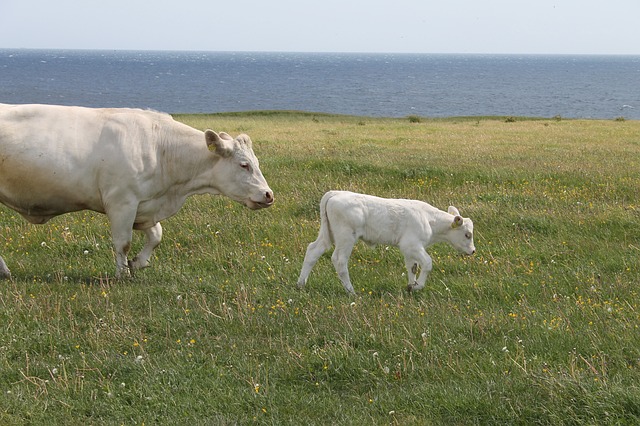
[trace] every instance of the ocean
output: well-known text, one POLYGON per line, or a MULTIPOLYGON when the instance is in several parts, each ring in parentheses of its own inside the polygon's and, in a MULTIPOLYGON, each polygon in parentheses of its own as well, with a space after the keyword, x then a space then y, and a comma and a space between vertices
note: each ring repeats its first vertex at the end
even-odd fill
POLYGON ((207 113, 258 110, 292 110, 379 117, 521 116, 608 119, 620 118, 640 119, 640 56, 488 55, 299 53, 112 51, 0 49, 0 103, 43 103, 97 107, 134 107, 174 113, 207 113))

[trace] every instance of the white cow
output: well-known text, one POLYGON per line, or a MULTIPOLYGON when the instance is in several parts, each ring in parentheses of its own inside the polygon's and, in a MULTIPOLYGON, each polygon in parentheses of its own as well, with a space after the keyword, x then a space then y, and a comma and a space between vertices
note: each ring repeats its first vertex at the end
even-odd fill
MULTIPOLYGON (((273 194, 262 174, 249 137, 243 134, 234 139, 227 134, 207 130, 203 132, 173 120, 169 114, 133 109, 99 109, 46 105, 0 105, 0 202, 18 212, 31 223, 42 224, 59 215, 73 211, 88 210, 104 213, 109 217, 116 258, 116 276, 126 275, 135 269, 147 267, 153 250, 160 242, 162 235, 160 221, 176 214, 188 197, 195 194, 222 194, 253 209, 268 207, 274 202, 273 194), (140 253, 131 261, 127 260, 132 238, 132 229, 144 231, 146 237, 145 244, 140 253)), ((0 257, 0 276, 10 277, 9 270, 0 257)))
POLYGON ((308 246, 298 283, 298 287, 303 287, 312 268, 323 253, 335 244, 332 261, 346 291, 353 294, 354 290, 350 280, 348 269, 348 261, 355 243, 360 239, 369 244, 384 244, 398 247, 404 255, 408 278, 408 291, 422 289, 432 268, 432 260, 425 248, 439 242, 447 242, 459 251, 471 255, 475 253, 473 238, 473 223, 470 219, 461 217, 457 209, 451 205, 446 213, 422 201, 403 199, 386 199, 373 196, 344 191, 329 191, 322 197, 320 205, 321 224, 318 238, 308 246), (420 272, 416 281, 418 267, 420 272))

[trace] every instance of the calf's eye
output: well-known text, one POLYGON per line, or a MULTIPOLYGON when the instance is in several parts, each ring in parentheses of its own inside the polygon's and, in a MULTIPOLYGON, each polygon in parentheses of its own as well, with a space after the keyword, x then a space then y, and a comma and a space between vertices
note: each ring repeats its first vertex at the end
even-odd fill
POLYGON ((471 239, 472 238, 472 234, 470 233, 465 233, 465 237, 468 239, 471 239))

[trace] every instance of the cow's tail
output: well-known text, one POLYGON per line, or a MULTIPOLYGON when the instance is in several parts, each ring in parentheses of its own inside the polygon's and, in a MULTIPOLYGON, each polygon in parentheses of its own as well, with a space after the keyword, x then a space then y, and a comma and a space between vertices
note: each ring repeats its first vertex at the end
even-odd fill
POLYGON ((320 216, 321 224, 319 233, 319 237, 324 241, 327 248, 334 244, 334 240, 327 211, 327 206, 328 202, 333 196, 337 194, 337 191, 328 191, 322 196, 320 203, 320 216))

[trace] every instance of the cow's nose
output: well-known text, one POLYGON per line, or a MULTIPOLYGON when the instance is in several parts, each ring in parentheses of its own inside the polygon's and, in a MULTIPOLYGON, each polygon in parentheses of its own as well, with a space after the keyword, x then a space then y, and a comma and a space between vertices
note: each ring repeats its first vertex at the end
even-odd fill
POLYGON ((266 203, 270 204, 274 202, 274 198, 273 193, 272 191, 266 191, 265 195, 265 199, 266 203))

